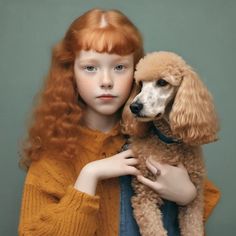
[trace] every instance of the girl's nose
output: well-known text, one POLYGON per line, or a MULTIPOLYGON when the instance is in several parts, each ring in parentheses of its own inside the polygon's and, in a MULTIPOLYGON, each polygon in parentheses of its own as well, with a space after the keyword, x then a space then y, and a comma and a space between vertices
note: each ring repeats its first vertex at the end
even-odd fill
POLYGON ((101 78, 101 87, 104 88, 111 88, 113 87, 114 83, 111 73, 108 72, 110 71, 104 71, 104 73, 102 73, 101 78))

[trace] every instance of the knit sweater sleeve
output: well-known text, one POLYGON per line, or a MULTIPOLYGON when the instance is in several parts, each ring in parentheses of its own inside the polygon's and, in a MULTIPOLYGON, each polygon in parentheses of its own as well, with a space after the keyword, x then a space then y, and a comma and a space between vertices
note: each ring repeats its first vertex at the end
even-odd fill
POLYGON ((50 160, 43 160, 32 164, 27 175, 24 187, 19 225, 18 230, 20 236, 37 236, 41 235, 48 236, 64 236, 85 235, 90 236, 94 235, 97 227, 97 220, 100 200, 99 196, 92 196, 77 190, 73 187, 73 172, 71 168, 66 165, 50 160))
POLYGON ((220 192, 218 188, 208 179, 206 179, 204 183, 204 221, 206 221, 209 217, 213 210, 216 206, 220 198, 220 192))

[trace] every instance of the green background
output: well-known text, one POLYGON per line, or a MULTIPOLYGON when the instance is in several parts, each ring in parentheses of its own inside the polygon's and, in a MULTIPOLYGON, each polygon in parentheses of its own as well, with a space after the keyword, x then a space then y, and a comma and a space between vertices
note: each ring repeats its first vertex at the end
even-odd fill
POLYGON ((146 52, 157 50, 170 50, 180 54, 194 67, 213 94, 221 123, 220 140, 216 143, 205 146, 204 148, 209 177, 220 189, 222 193, 221 199, 207 223, 207 236, 235 235, 236 229, 235 197, 236 193, 235 174, 235 152, 236 148, 234 123, 236 119, 235 92, 236 85, 235 81, 236 29, 236 0, 149 0, 144 1, 138 0, 116 1, 42 0, 0 0, 0 148, 0 235, 9 236, 17 235, 17 229, 22 190, 25 174, 17 165, 19 146, 25 131, 33 99, 42 84, 42 78, 46 75, 50 61, 50 54, 52 46, 61 39, 70 23, 79 15, 90 8, 99 7, 108 9, 115 8, 124 12, 138 27, 143 34, 146 52))

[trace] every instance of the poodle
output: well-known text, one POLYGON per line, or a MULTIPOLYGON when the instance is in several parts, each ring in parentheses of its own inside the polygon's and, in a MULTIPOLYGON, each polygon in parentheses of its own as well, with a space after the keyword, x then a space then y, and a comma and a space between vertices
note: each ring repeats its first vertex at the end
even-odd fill
MULTIPOLYGON (((123 123, 122 128, 123 132, 131 137, 131 148, 139 160, 138 168, 144 176, 154 180, 159 176, 154 176, 146 167, 145 160, 149 157, 159 162, 174 165, 183 164, 187 170, 191 180, 194 184, 197 190, 197 195, 195 199, 186 206, 178 206, 178 217, 181 236, 199 236, 204 235, 203 208, 203 184, 205 176, 205 168, 200 145, 215 141, 217 140, 217 133, 219 129, 218 121, 213 102, 212 96, 199 78, 196 72, 179 56, 174 53, 161 51, 148 54, 138 62, 134 76, 135 78, 135 84, 129 99, 124 108, 122 116, 123 123)), ((163 202, 156 192, 145 186, 133 178, 132 185, 135 193, 131 200, 133 209, 134 216, 139 226, 141 235, 144 236, 166 236, 167 232, 163 226, 160 208, 163 202)))

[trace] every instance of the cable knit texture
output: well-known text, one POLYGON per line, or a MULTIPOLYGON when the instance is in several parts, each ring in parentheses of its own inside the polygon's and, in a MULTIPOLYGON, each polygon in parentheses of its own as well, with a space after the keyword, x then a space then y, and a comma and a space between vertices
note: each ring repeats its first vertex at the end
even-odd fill
MULTIPOLYGON (((98 182, 96 195, 94 196, 76 190, 73 186, 83 166, 92 161, 108 157, 117 153, 125 142, 124 138, 119 132, 119 124, 108 133, 104 133, 80 126, 80 139, 78 143, 78 147, 79 153, 78 157, 72 160, 61 160, 59 156, 46 153, 39 160, 32 163, 26 177, 24 186, 21 210, 20 219, 18 230, 20 236, 81 236, 118 236, 119 228, 120 189, 118 177, 98 182)), ((206 220, 219 199, 219 191, 211 182, 207 180, 205 186, 205 212, 204 219, 206 220)))

